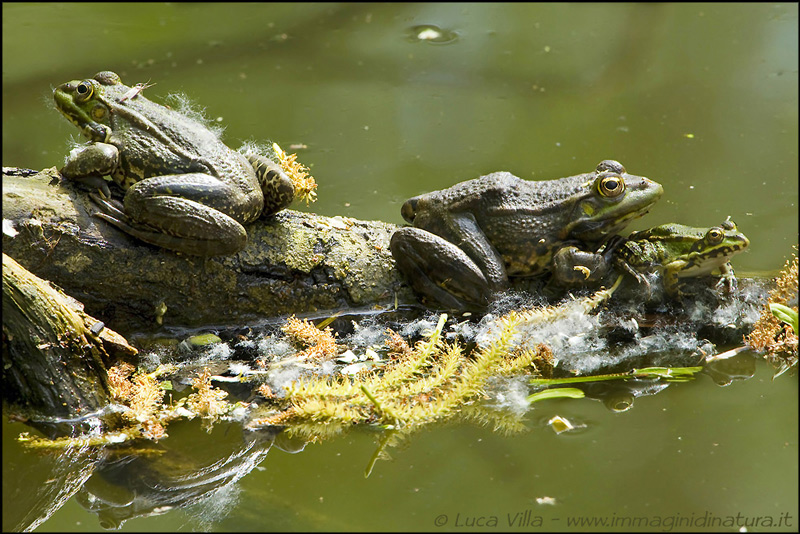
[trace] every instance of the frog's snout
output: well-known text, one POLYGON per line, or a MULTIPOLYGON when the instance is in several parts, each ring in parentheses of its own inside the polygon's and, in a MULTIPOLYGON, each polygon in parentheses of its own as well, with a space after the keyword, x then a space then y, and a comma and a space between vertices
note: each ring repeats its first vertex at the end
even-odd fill
POLYGON ((401 209, 401 214, 406 221, 413 224, 416 214, 419 197, 415 197, 406 201, 403 205, 401 209))

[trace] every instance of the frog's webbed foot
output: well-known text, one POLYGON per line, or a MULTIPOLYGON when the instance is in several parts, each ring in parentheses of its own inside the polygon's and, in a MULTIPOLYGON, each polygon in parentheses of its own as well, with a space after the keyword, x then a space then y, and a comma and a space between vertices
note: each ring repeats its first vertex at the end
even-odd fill
POLYGON ((294 184, 278 164, 266 157, 255 154, 250 154, 246 156, 254 170, 264 197, 264 207, 262 212, 262 216, 268 216, 288 207, 294 199, 295 191, 294 184))
MULTIPOLYGON (((79 176, 70 178, 66 178, 70 181, 83 185, 93 192, 98 191, 106 198, 111 198, 111 192, 107 181, 102 176, 94 174, 96 175, 79 176)), ((62 176, 66 176, 62 172, 62 176)), ((94 194, 90 192, 90 196, 94 194)))
POLYGON ((411 227, 405 227, 396 231, 391 238, 390 249, 399 269, 407 278, 416 293, 423 296, 429 306, 452 310, 484 310, 488 304, 492 292, 485 276, 471 258, 462 250, 452 243, 427 231, 411 227))
POLYGON ((77 147, 71 151, 64 166, 58 171, 65 179, 85 185, 94 191, 99 189, 108 199, 111 195, 108 184, 102 177, 112 174, 119 164, 119 152, 116 146, 104 143, 90 143, 85 145, 77 147))
POLYGON ((644 290, 646 293, 646 298, 649 299, 653 293, 653 288, 648 278, 647 274, 639 271, 630 265, 627 261, 617 258, 614 262, 614 266, 635 279, 639 285, 644 286, 644 290))

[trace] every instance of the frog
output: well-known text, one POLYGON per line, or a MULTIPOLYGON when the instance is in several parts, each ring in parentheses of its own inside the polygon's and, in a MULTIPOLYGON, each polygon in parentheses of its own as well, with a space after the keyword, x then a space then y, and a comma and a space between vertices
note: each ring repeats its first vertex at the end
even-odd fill
POLYGON ((675 223, 671 223, 632 233, 615 246, 611 240, 608 245, 614 248, 611 261, 617 269, 632 276, 651 293, 651 289, 647 274, 662 274, 665 294, 673 298, 688 297, 692 294, 684 288, 680 279, 707 276, 717 269, 721 276, 715 287, 730 293, 736 288, 736 278, 730 261, 731 257, 746 250, 750 242, 729 217, 719 225, 711 227, 694 227, 675 223))
POLYGON ((397 266, 424 303, 430 306, 455 310, 485 310, 490 303, 493 295, 509 287, 509 277, 523 277, 544 275, 553 272, 553 259, 566 247, 570 247, 569 258, 579 269, 560 269, 559 278, 594 278, 604 276, 604 272, 593 273, 593 267, 607 265, 611 257, 599 258, 597 252, 604 242, 624 228, 630 221, 645 214, 663 193, 662 185, 645 177, 628 174, 624 166, 616 160, 603 160, 591 172, 553 180, 529 181, 503 170, 460 183, 449 188, 420 195, 406 201, 401 208, 401 216, 412 225, 394 231, 390 241, 390 249, 397 266))
POLYGON ((294 199, 294 184, 279 165, 267 157, 254 153, 246 155, 230 148, 206 125, 187 114, 149 100, 142 93, 153 84, 124 85, 118 73, 103 71, 88 79, 70 81, 54 88, 55 107, 87 137, 89 143, 72 151, 60 172, 65 179, 90 185, 93 190, 90 196, 99 209, 95 215, 141 241, 187 255, 204 256, 230 255, 242 250, 248 241, 244 225, 260 217, 267 217, 287 207, 294 199), (109 176, 124 192, 122 203, 113 200, 105 176, 109 176))

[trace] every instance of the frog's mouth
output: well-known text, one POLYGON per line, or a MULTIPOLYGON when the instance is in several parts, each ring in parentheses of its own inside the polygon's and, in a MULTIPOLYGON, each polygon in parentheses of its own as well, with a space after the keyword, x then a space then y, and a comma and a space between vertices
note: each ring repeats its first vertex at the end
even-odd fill
POLYGON ((616 204, 606 204, 601 210, 594 212, 595 206, 588 204, 579 206, 586 218, 577 218, 568 235, 589 242, 598 242, 603 241, 623 229, 629 222, 646 214, 652 206, 663 194, 663 188, 655 182, 641 178, 641 182, 635 186, 629 183, 629 189, 624 198, 616 204))
POLYGON ((107 142, 110 132, 110 128, 94 121, 88 120, 84 117, 79 117, 71 114, 60 107, 57 107, 60 113, 80 130, 85 137, 94 142, 107 142))
POLYGON ((95 142, 106 142, 110 134, 110 128, 93 120, 85 111, 74 105, 69 95, 68 83, 57 88, 53 94, 56 106, 59 112, 82 132, 85 137, 95 142))
POLYGON ((646 214, 651 206, 653 202, 648 202, 638 209, 630 209, 630 205, 628 205, 626 211, 622 214, 610 212, 604 216, 596 216, 576 221, 569 232, 568 236, 587 242, 602 242, 622 230, 629 222, 646 214))

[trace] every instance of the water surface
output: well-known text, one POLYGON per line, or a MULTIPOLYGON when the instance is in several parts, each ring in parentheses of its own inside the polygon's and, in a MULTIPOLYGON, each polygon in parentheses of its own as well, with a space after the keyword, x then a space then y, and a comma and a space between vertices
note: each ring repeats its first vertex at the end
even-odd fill
MULTIPOLYGON (((62 164, 76 130, 52 108, 52 87, 103 70, 116 70, 126 83, 156 82, 146 95, 156 101, 171 93, 184 93, 225 129, 225 138, 234 148, 246 141, 277 141, 310 167, 319 184, 319 202, 301 210, 402 223, 398 206, 408 197, 501 169, 528 179, 549 179, 590 171, 603 159, 618 159, 631 173, 648 176, 664 185, 664 198, 630 230, 671 222, 712 227, 730 215, 751 241, 750 251, 733 259, 738 274, 777 272, 798 239, 798 43, 796 4, 188 4, 3 4, 3 164, 41 169, 62 164), (418 26, 436 27, 447 37, 440 42, 418 26)), ((126 522, 123 530, 213 529, 218 530, 308 529, 461 530, 473 526, 558 530, 639 530, 620 521, 624 517, 645 516, 664 525, 707 516, 793 517, 781 530, 797 530, 797 379, 786 375, 773 382, 770 368, 759 362, 754 378, 720 388, 707 376, 640 400, 626 413, 613 413, 594 401, 553 401, 528 413, 529 432, 508 436, 466 423, 437 426, 419 432, 364 479, 364 469, 376 446, 376 434, 366 430, 314 445, 293 456, 273 448, 259 468, 205 505, 126 522), (542 423, 556 413, 587 424, 581 433, 556 435, 542 423), (606 518, 606 527, 567 524, 578 516, 606 518), (538 517, 542 524, 518 525, 538 517), (539 504, 547 496, 556 504, 539 504)), ((13 439, 26 426, 4 423, 4 530, 11 510, 27 501, 12 489, 45 473, 44 458, 20 451, 13 439)), ((38 530, 100 530, 99 521, 72 498, 38 530)), ((203 440, 240 439, 235 426, 208 434, 170 428, 171 440, 203 444, 203 440)))

